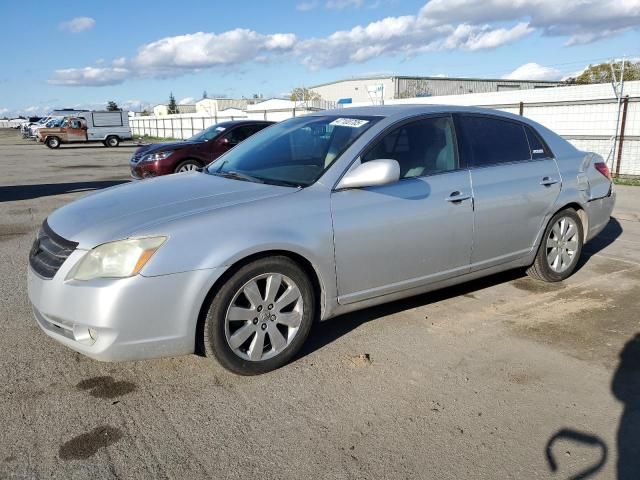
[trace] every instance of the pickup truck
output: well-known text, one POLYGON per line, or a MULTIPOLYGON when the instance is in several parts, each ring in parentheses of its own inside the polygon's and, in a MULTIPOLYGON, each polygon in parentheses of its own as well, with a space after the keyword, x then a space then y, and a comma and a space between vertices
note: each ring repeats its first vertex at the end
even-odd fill
POLYGON ((116 112, 85 112, 66 117, 61 126, 54 128, 41 128, 38 132, 38 141, 43 142, 48 147, 54 149, 65 143, 80 143, 99 142, 108 147, 117 147, 121 140, 131 139, 132 135, 129 125, 127 112, 118 111, 116 112))

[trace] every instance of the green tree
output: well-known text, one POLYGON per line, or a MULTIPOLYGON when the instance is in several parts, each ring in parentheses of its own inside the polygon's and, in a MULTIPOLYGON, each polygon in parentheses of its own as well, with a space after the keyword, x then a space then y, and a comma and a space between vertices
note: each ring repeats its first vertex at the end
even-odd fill
POLYGON ((120 111, 120 109, 116 102, 114 101, 110 101, 107 103, 106 110, 109 111, 120 111))
POLYGON ((140 114, 142 116, 151 116, 151 112, 145 108, 140 114))
MULTIPOLYGON (((586 84, 609 83, 613 80, 612 69, 615 73, 615 79, 619 81, 622 75, 622 69, 623 63, 620 61, 612 64, 608 63, 603 63, 595 65, 589 65, 583 72, 576 76, 567 78, 564 83, 571 84, 586 84)), ((624 70, 624 81, 640 80, 640 62, 635 62, 625 61, 624 70)))
POLYGON ((307 88, 303 87, 296 87, 291 91, 290 96, 290 100, 295 101, 303 101, 318 100, 321 98, 319 94, 307 88))
POLYGON ((169 99, 169 102, 167 106, 167 110, 168 114, 177 114, 178 112, 178 107, 175 98, 171 91, 169 99))
POLYGON ((208 98, 208 94, 206 90, 204 90, 202 95, 202 99, 206 99, 208 98))

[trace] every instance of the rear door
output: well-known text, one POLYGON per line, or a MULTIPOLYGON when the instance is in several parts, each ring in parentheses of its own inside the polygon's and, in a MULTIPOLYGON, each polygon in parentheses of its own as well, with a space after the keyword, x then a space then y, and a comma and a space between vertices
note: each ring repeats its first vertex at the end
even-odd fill
POLYGON ((538 234, 546 223, 561 189, 559 171, 549 149, 531 127, 518 121, 487 115, 460 114, 456 119, 462 150, 470 169, 474 201, 474 236, 471 263, 472 271, 511 261, 524 256, 533 249, 538 234))

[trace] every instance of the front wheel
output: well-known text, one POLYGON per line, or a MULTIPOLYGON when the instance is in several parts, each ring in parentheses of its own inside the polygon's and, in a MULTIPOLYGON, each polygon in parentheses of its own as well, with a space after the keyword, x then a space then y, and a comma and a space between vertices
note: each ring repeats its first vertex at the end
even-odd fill
POLYGON ((60 145, 60 141, 58 137, 48 137, 45 142, 46 146, 52 149, 57 149, 60 145))
POLYGON ((549 282, 557 282, 568 278, 575 270, 581 254, 583 243, 583 227, 580 218, 574 209, 568 208, 555 214, 550 221, 546 229, 534 262, 527 270, 527 274, 533 278, 549 282))
POLYGON ((258 260, 242 267, 230 277, 213 298, 209 307, 204 326, 203 344, 206 355, 215 357, 224 368, 241 375, 256 375, 276 369, 288 363, 304 344, 312 325, 315 313, 314 291, 310 280, 303 270, 292 260, 287 257, 278 256, 258 260))
POLYGON ((194 171, 198 170, 201 166, 197 161, 193 160, 186 160, 182 162, 175 168, 174 173, 180 173, 194 171))

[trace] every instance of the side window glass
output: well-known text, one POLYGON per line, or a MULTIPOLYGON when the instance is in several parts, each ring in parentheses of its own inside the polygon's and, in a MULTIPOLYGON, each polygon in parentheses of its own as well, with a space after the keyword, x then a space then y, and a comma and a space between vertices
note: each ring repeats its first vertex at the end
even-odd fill
POLYGON ((406 124, 388 133, 373 146, 362 158, 362 162, 378 159, 393 159, 399 162, 401 178, 407 178, 423 176, 446 171, 454 170, 458 168, 454 137, 454 128, 450 117, 440 117, 420 120, 406 124))
POLYGON ((229 141, 229 143, 234 145, 239 143, 244 140, 247 136, 246 131, 246 127, 236 127, 225 136, 229 141))
POLYGON ((530 148, 531 152, 531 158, 535 160, 536 159, 543 159, 552 157, 550 153, 540 139, 537 133, 533 131, 532 127, 525 127, 526 133, 530 148))
POLYGON ((472 166, 479 166, 513 162, 530 160, 531 156, 524 126, 518 123, 484 116, 463 116, 459 118, 464 138, 471 148, 471 158, 472 166))

